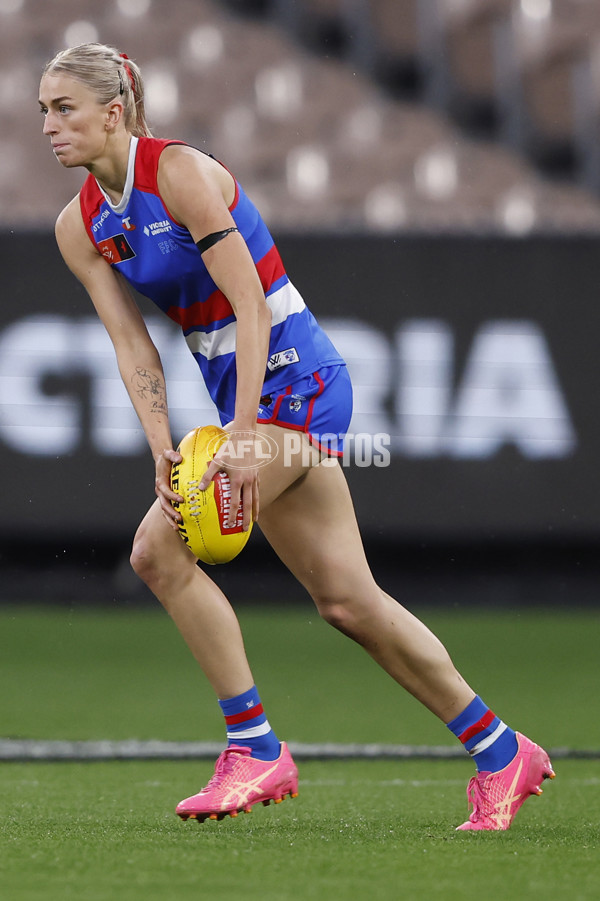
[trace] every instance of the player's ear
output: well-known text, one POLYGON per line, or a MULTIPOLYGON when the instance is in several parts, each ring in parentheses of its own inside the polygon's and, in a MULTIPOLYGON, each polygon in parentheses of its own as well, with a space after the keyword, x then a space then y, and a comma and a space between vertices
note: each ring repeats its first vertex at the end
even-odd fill
POLYGON ((106 131, 111 131, 123 120, 124 114, 124 110, 123 103, 119 100, 113 100, 107 106, 105 124, 106 131))

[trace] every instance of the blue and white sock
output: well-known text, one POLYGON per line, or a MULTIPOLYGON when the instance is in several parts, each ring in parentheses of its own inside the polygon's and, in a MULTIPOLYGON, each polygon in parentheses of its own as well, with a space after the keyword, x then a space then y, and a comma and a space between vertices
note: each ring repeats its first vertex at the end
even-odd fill
POLYGON ((257 689, 254 685, 250 690, 230 699, 219 700, 219 704, 224 715, 227 729, 228 744, 250 747, 252 756, 262 760, 274 760, 280 755, 280 744, 266 717, 257 689))
POLYGON ((456 735, 473 758, 478 771, 496 772, 504 768, 514 757, 518 750, 518 745, 515 733, 493 713, 477 695, 463 712, 446 725, 456 735))

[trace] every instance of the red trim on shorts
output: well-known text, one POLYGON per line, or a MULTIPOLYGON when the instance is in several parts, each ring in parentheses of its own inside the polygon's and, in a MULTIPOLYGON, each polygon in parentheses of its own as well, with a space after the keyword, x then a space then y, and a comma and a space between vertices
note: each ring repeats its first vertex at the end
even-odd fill
POLYGON ((332 457, 341 458, 343 455, 343 451, 337 450, 333 450, 330 446, 326 445, 324 446, 318 441, 309 433, 306 434, 312 446, 316 447, 319 450, 327 454, 327 456, 332 457))
POLYGON ((284 392, 278 395, 273 409, 273 414, 271 418, 268 422, 284 425, 284 423, 278 423, 277 416, 282 403, 285 396, 291 395, 292 389, 291 385, 286 388, 284 392))
POLYGON ((311 421, 315 402, 325 389, 325 384, 317 371, 311 374, 319 386, 318 391, 311 397, 306 418, 302 425, 295 425, 277 418, 278 413, 284 398, 292 394, 293 385, 289 385, 286 389, 278 394, 274 407, 272 416, 268 419, 258 418, 256 422, 266 424, 273 424, 292 431, 299 431, 306 434, 311 444, 319 450, 327 453, 331 456, 340 457, 343 455, 343 451, 332 451, 330 447, 322 445, 309 431, 311 421))
POLYGON ((311 400, 310 408, 305 430, 311 444, 321 451, 325 451, 330 456, 341 457, 344 453, 338 450, 332 451, 330 447, 321 445, 321 442, 316 440, 312 434, 308 431, 314 403, 316 400, 322 393, 325 387, 325 385, 318 372, 312 373, 319 386, 319 391, 315 394, 311 400))
POLYGON ((309 403, 309 409, 307 417, 305 421, 305 430, 310 439, 309 427, 312 417, 315 401, 323 392, 325 385, 318 372, 314 372, 313 375, 319 386, 319 390, 311 399, 309 403))
POLYGON ((275 403, 271 417, 267 419, 265 418, 257 418, 257 422, 267 424, 277 424, 285 427, 289 424, 278 422, 277 417, 281 404, 285 396, 291 394, 292 386, 286 386, 288 387, 277 394, 275 403))

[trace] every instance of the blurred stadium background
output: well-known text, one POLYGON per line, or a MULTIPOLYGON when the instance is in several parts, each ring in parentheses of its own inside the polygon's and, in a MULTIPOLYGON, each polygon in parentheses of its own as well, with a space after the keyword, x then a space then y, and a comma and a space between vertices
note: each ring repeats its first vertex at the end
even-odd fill
MULTIPOLYGON (((114 44, 140 63, 146 79, 149 117, 156 135, 182 138, 225 161, 261 208, 280 246, 289 273, 348 361, 355 382, 356 406, 347 471, 373 565, 382 581, 410 604, 579 604, 596 602, 600 524, 598 394, 600 375, 597 350, 600 229, 600 8, 594 0, 148 0, 0 0, 1 105, 0 168, 3 298, 0 314, 0 452, 6 476, 0 518, 1 599, 142 603, 149 600, 128 567, 129 540, 152 498, 152 465, 118 375, 107 339, 85 296, 59 259, 52 232, 55 216, 83 182, 82 172, 61 170, 41 133, 36 91, 42 66, 61 47, 95 39, 114 44)), ((167 372, 175 437, 216 417, 181 337, 142 301, 167 372)), ((215 575, 237 601, 301 596, 257 534, 241 559, 215 575)))

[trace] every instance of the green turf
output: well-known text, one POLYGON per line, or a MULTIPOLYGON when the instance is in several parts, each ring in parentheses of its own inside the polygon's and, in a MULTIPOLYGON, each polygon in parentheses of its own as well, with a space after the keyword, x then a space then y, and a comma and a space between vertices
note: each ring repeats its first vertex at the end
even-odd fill
MULTIPOLYGON (((509 833, 486 835, 456 834, 453 827, 466 815, 465 786, 472 769, 469 760, 306 762, 301 764, 300 798, 216 824, 181 823, 172 813, 175 802, 204 784, 212 769, 210 762, 48 763, 0 765, 0 898, 4 901, 123 901, 207 897, 269 901, 336 899, 465 899, 500 898, 584 901, 600 898, 599 836, 600 808, 600 761, 557 762, 558 777, 539 798, 528 801, 509 833)), ((222 740, 222 724, 216 703, 167 616, 160 611, 0 608, 0 655, 3 677, 0 733, 5 737, 222 740)), ((251 659, 269 717, 282 737, 301 742, 335 741, 454 744, 444 727, 387 679, 361 650, 323 624, 308 606, 288 610, 243 608, 240 614, 251 659)), ((598 615, 595 611, 455 612, 428 611, 422 616, 446 643, 463 674, 505 719, 549 747, 600 748, 597 653, 598 615)))
MULTIPOLYGON (((222 718, 210 690, 170 620, 162 611, 115 611, 99 609, 33 609, 0 608, 0 657, 2 661, 3 691, 0 735, 32 738, 222 740, 222 718)), ((322 622, 309 605, 288 609, 243 607, 240 614, 250 661, 271 722, 282 736, 295 741, 318 741, 453 744, 454 740, 439 722, 394 684, 361 649, 322 622)), ((555 612, 539 611, 480 613, 469 611, 425 611, 423 618, 445 643, 465 678, 504 719, 548 745, 600 749, 600 717, 589 716, 588 703, 600 689, 597 661, 598 611, 555 612)))
POLYGON ((597 762, 565 761, 543 797, 530 800, 509 832, 489 835, 457 834, 453 827, 465 810, 462 792, 471 766, 464 761, 408 762, 305 762, 301 769, 299 799, 218 823, 181 823, 172 813, 173 802, 209 775, 208 763, 5 764, 0 770, 0 790, 4 812, 0 826, 0 896, 8 901, 114 901, 213 898, 273 901, 316 899, 464 899, 497 898, 591 901, 600 895, 598 816, 600 809, 600 782, 597 762))

